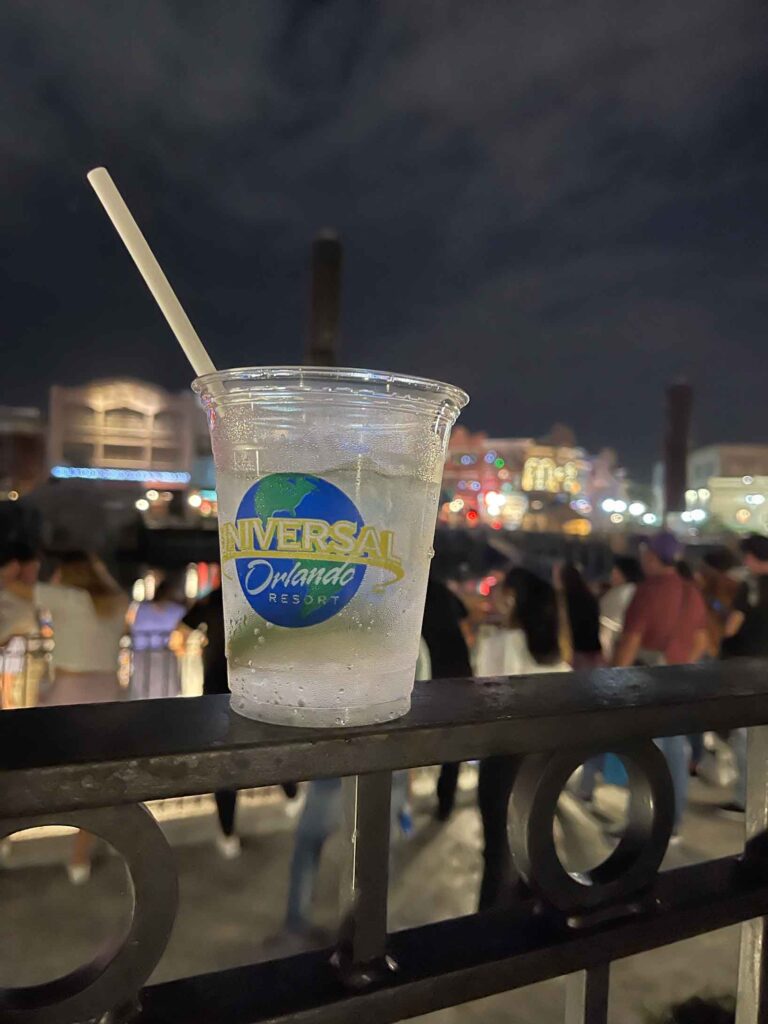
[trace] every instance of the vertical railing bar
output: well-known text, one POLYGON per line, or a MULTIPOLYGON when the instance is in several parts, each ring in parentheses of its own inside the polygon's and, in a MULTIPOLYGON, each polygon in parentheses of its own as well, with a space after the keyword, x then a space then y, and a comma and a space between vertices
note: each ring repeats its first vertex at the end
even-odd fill
MULTIPOLYGON (((768 918, 762 917, 742 923, 737 993, 736 1024, 768 1024, 768 918)), ((766 834, 768 830, 768 725, 748 728, 747 767, 747 793, 745 819, 745 859, 747 867, 751 861, 766 861, 766 834)))
POLYGON ((565 1024, 606 1024, 607 1018, 610 971, 610 964, 606 963, 568 976, 566 980, 565 1024))
POLYGON ((391 792, 392 776, 390 771, 343 778, 345 852, 341 875, 340 902, 341 907, 338 962, 346 981, 356 987, 364 986, 391 967, 387 955, 387 911, 391 792))

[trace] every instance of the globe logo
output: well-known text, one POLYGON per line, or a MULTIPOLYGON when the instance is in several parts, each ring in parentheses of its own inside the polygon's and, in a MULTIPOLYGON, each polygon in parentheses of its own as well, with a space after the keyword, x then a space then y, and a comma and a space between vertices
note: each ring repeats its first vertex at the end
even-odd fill
POLYGON ((340 488, 322 478, 306 474, 278 473, 266 476, 252 485, 245 493, 238 508, 234 528, 253 538, 247 551, 233 551, 237 575, 244 596, 255 612, 268 622, 288 628, 309 627, 326 621, 343 609, 358 591, 366 571, 366 565, 352 555, 352 547, 364 526, 363 518, 354 503, 340 488), (337 552, 349 548, 350 558, 343 557, 337 552))

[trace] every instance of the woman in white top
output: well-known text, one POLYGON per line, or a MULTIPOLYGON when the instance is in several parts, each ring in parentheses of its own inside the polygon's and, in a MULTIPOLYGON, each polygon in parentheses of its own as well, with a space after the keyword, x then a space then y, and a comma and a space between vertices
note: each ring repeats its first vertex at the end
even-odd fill
MULTIPOLYGON (((37 600, 50 614, 54 635, 54 684, 41 703, 53 705, 122 700, 123 694, 118 682, 118 660, 120 639, 124 633, 128 600, 101 560, 97 556, 83 552, 72 552, 63 556, 53 584, 38 584, 37 600)), ((71 858, 67 869, 72 884, 82 884, 90 878, 93 837, 80 829, 75 837, 71 858)))
POLYGON ((616 556, 610 578, 610 587, 600 600, 600 640, 606 662, 611 663, 615 645, 622 633, 626 612, 635 592, 637 585, 643 578, 642 570, 638 559, 628 556, 616 556))
POLYGON ((100 559, 94 555, 83 552, 72 552, 63 556, 52 585, 38 585, 37 594, 38 603, 50 613, 54 635, 53 659, 56 672, 54 686, 45 699, 45 704, 70 704, 119 700, 123 696, 117 677, 120 640, 126 630, 128 599, 100 559))
MULTIPOLYGON (((476 657, 476 671, 479 676, 502 676, 562 672, 572 670, 563 655, 563 619, 554 588, 549 582, 524 569, 513 569, 506 578, 504 588, 508 611, 508 626, 492 635, 479 638, 476 657)), ((507 830, 508 805, 519 759, 512 756, 495 756, 481 762, 478 790, 478 798, 484 833, 484 869, 479 902, 481 911, 513 899, 517 879, 510 854, 507 830)), ((509 680, 509 686, 515 686, 514 680, 509 680)))

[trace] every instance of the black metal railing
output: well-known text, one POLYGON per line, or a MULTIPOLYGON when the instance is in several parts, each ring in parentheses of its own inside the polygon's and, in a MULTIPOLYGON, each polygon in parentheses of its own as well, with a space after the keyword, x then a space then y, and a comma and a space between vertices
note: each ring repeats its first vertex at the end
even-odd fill
POLYGON ((768 1021, 765 943, 768 912, 768 664, 746 661, 697 666, 599 671, 490 681, 455 680, 418 684, 411 714, 392 724, 342 730, 303 730, 265 726, 232 714, 225 696, 22 710, 0 714, 0 836, 46 823, 85 828, 107 840, 126 859, 135 897, 130 928, 95 960, 56 982, 0 992, 0 1022, 12 1024, 61 1024, 102 1019, 150 1024, 250 1024, 269 1021, 321 1024, 392 1022, 566 974, 566 1024, 605 1024, 612 961, 742 921, 737 1024, 768 1021), (176 876, 169 848, 143 800, 338 775, 344 777, 347 838, 337 947, 142 988, 165 948, 176 910, 176 876), (520 757, 510 803, 510 842, 525 893, 513 907, 387 934, 386 921, 391 772, 397 769, 501 754, 520 757), (670 871, 659 870, 672 827, 671 785, 665 761, 650 737, 750 726, 745 849, 742 854, 670 871), (608 749, 622 756, 631 782, 627 829, 609 859, 590 873, 574 877, 559 863, 552 827, 559 794, 571 773, 588 758, 608 749))

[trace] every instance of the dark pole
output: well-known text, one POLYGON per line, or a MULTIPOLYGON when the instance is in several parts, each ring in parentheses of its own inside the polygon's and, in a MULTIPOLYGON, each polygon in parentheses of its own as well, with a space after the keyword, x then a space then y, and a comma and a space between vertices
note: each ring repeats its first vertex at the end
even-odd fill
POLYGON ((685 493, 687 485, 687 462, 693 395, 691 387, 687 383, 679 382, 666 389, 664 453, 664 514, 686 511, 685 493))
POLYGON ((334 232, 325 231, 315 239, 312 245, 311 316, 308 347, 304 364, 314 366, 337 366, 338 332, 340 313, 340 299, 342 256, 342 245, 334 232))

